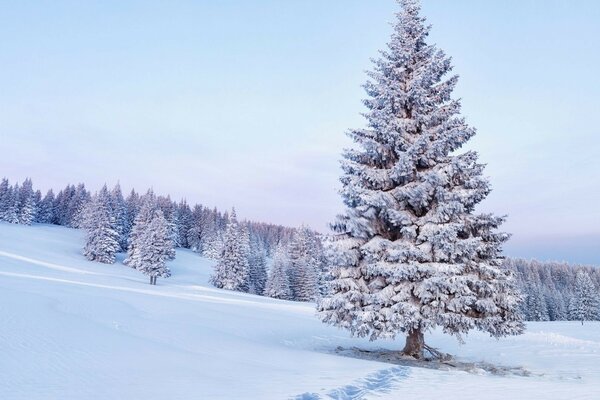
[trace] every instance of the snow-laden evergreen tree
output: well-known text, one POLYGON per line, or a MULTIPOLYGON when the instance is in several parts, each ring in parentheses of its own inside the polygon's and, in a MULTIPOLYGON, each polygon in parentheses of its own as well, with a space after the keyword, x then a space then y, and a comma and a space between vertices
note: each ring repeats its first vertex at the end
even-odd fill
POLYGON ((41 214, 40 213, 40 208, 42 200, 42 194, 40 190, 38 189, 39 190, 35 190, 34 194, 33 199, 35 214, 33 220, 33 222, 38 223, 40 223, 41 214))
POLYGON ((190 246, 188 242, 188 232, 192 226, 192 212, 189 206, 185 200, 181 200, 177 206, 175 212, 175 219, 177 222, 177 227, 176 240, 179 246, 185 248, 189 248, 190 246))
POLYGON ((247 288, 248 282, 248 272, 249 268, 247 251, 244 247, 244 238, 236 217, 235 210, 233 210, 229 219, 225 234, 223 252, 215 267, 214 272, 210 279, 211 282, 215 287, 230 290, 243 291, 247 288))
POLYGON ((332 226, 337 235, 331 252, 332 274, 331 293, 319 303, 318 310, 323 321, 349 330, 352 334, 372 339, 392 338, 401 333, 408 335, 404 354, 421 357, 424 349, 424 333, 438 326, 446 333, 460 337, 474 328, 488 332, 495 337, 522 333, 523 325, 517 308, 521 297, 513 285, 510 272, 499 268, 501 264, 501 246, 510 236, 496 231, 504 219, 490 214, 475 214, 474 207, 490 193, 490 185, 482 174, 484 166, 478 163, 476 152, 455 153, 476 133, 459 114, 460 102, 451 97, 458 76, 447 76, 452 69, 449 56, 426 41, 430 29, 420 15, 420 6, 417 0, 400 0, 400 9, 388 47, 375 62, 365 87, 368 97, 365 101, 367 128, 348 132, 359 148, 345 150, 341 191, 347 210, 332 226))
POLYGON ((55 198, 54 193, 52 189, 50 189, 43 198, 40 204, 38 212, 38 219, 40 223, 50 224, 54 222, 54 216, 55 198))
POLYGON ((595 320, 598 319, 599 306, 598 301, 598 291, 595 286, 589 275, 586 271, 581 270, 576 274, 575 288, 575 292, 570 305, 570 316, 572 320, 581 321, 582 326, 585 321, 595 320))
POLYGON ((111 199, 105 184, 104 186, 92 199, 86 206, 82 222, 82 226, 86 231, 86 241, 84 249, 84 254, 87 260, 110 264, 115 263, 116 254, 120 249, 119 238, 119 234, 114 228, 114 218, 111 212, 111 199))
POLYGON ((239 233, 240 251, 242 255, 247 261, 246 278, 245 282, 241 285, 240 291, 248 292, 250 288, 250 258, 251 254, 250 243, 250 236, 249 231, 246 224, 239 224, 239 233))
POLYGON ((110 194, 110 208, 111 214, 114 220, 114 228, 119 237, 119 241, 120 251, 125 251, 127 248, 127 237, 126 233, 127 219, 127 211, 124 197, 119 183, 117 183, 111 191, 110 194))
POLYGON ((12 189, 9 184, 8 178, 3 178, 0 184, 0 221, 8 221, 8 212, 11 207, 13 203, 12 194, 12 189))
POLYGON ((20 198, 19 200, 20 189, 18 184, 15 184, 13 187, 9 188, 6 199, 7 208, 3 216, 3 220, 10 223, 14 224, 18 224, 19 222, 20 198))
POLYGON ((202 256, 215 260, 219 260, 222 256, 226 246, 225 242, 227 239, 221 236, 220 232, 216 230, 210 230, 206 235, 202 242, 202 256))
POLYGON ((293 299, 297 301, 315 301, 319 296, 319 280, 320 260, 315 235, 307 227, 303 226, 297 230, 291 241, 289 246, 290 276, 290 283, 293 299))
POLYGON ((129 244, 129 239, 134 223, 134 221, 141 207, 141 202, 140 197, 136 191, 132 189, 130 193, 125 201, 125 218, 123 230, 123 235, 127 242, 127 247, 129 244))
POLYGON ((264 292, 264 295, 273 298, 285 300, 292 300, 292 292, 290 286, 288 268, 289 270, 289 261, 286 250, 283 246, 280 246, 275 249, 264 292))
POLYGON ((539 321, 549 321, 549 312, 543 290, 539 284, 535 284, 533 285, 529 285, 526 292, 525 307, 525 313, 526 319, 530 320, 539 321))
POLYGON ((248 292, 254 294, 263 295, 268 277, 266 266, 266 252, 263 245, 255 239, 250 246, 248 287, 248 292))
POLYGON ((171 259, 174 249, 168 222, 160 209, 155 209, 152 213, 151 218, 146 228, 138 239, 139 241, 138 246, 140 253, 139 259, 140 261, 138 270, 150 277, 150 284, 155 285, 158 277, 167 278, 171 276, 170 269, 166 266, 166 262, 171 259))
POLYGON ((143 269, 142 251, 144 239, 143 238, 144 232, 146 232, 151 221, 155 210, 157 209, 156 198, 153 192, 150 190, 140 199, 141 205, 139 211, 135 217, 128 241, 128 248, 127 257, 124 261, 124 264, 138 270, 143 269))
POLYGON ((565 302, 563 297, 561 293, 554 289, 555 290, 546 290, 545 294, 546 302, 548 305, 548 310, 549 320, 554 321, 561 321, 567 319, 567 310, 565 302))
POLYGON ((37 213, 35 199, 35 193, 33 189, 33 185, 31 180, 29 178, 25 180, 20 188, 18 196, 19 200, 18 207, 18 223, 25 225, 31 225, 34 221, 37 213))

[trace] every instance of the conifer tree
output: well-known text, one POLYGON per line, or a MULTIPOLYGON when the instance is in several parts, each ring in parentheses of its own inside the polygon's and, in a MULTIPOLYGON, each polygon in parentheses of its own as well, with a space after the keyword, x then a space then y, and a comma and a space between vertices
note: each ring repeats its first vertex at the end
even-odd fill
POLYGON ((142 204, 134 219, 128 241, 128 255, 124 262, 124 264, 134 269, 140 269, 143 267, 142 262, 142 249, 144 240, 143 237, 145 231, 147 230, 153 216, 154 211, 157 209, 156 198, 151 190, 150 190, 139 200, 142 204))
POLYGON ((248 277, 249 285, 248 292, 254 294, 263 295, 264 293, 267 280, 266 259, 266 253, 263 246, 259 242, 255 241, 250 248, 249 267, 249 279, 248 277))
POLYGON ((53 223, 54 219, 54 210, 55 198, 54 193, 51 188, 44 197, 40 203, 38 214, 38 218, 40 223, 44 223, 48 224, 53 223))
POLYGON ((172 241, 168 222, 160 209, 155 209, 152 213, 151 219, 139 239, 140 259, 138 270, 150 277, 150 284, 155 285, 158 277, 167 278, 171 276, 170 269, 166 266, 166 262, 171 259, 174 252, 174 246, 172 241))
POLYGON ((25 225, 31 225, 34 221, 37 212, 36 208, 35 199, 35 195, 31 179, 27 178, 23 183, 18 193, 18 209, 17 213, 18 217, 18 223, 25 225))
POLYGON ((315 301, 319 296, 319 275, 320 263, 318 251, 316 244, 316 239, 308 227, 302 226, 293 236, 289 246, 290 276, 290 283, 293 299, 297 301, 315 301))
POLYGON ((473 329, 483 330, 495 337, 522 333, 523 326, 518 309, 520 297, 511 280, 511 272, 501 269, 501 246, 510 236, 496 231, 505 218, 488 214, 476 214, 474 208, 491 190, 475 152, 455 153, 476 133, 459 114, 460 102, 451 97, 458 76, 447 76, 452 69, 449 56, 426 41, 430 29, 420 15, 420 6, 417 0, 400 0, 400 9, 387 50, 376 61, 365 87, 368 97, 365 101, 367 128, 348 132, 358 147, 345 151, 341 193, 347 209, 332 226, 337 235, 331 247, 332 276, 331 293, 319 303, 318 310, 323 321, 349 330, 352 334, 372 339, 393 338, 399 334, 408 335, 404 353, 416 357, 423 357, 424 333, 436 327, 459 338, 473 329))
POLYGON ((264 292, 264 295, 273 298, 285 300, 292 300, 292 293, 290 288, 288 268, 289 270, 289 260, 283 247, 279 246, 275 251, 271 267, 269 273, 264 292))
POLYGON ((588 273, 581 269, 576 275, 575 288, 575 292, 570 306, 571 320, 581 321, 582 326, 585 321, 594 320, 598 319, 599 306, 598 301, 598 292, 588 273))
POLYGON ((6 202, 7 206, 7 209, 4 216, 4 221, 14 224, 19 224, 20 196, 20 188, 18 184, 16 184, 10 188, 8 193, 6 202))
POLYGON ((126 232, 127 218, 125 201, 119 183, 117 183, 111 191, 110 194, 110 208, 111 214, 114 220, 114 228, 119 237, 119 243, 120 251, 123 251, 127 249, 127 237, 126 232))
POLYGON ((8 212, 11 207, 13 203, 12 194, 12 189, 9 184, 8 178, 3 178, 0 184, 0 221, 8 221, 8 212))
POLYGON ((230 290, 243 291, 247 290, 248 280, 248 255, 244 247, 244 239, 236 217, 235 210, 233 210, 226 228, 223 251, 221 256, 217 263, 213 274, 210 279, 212 284, 216 287, 230 290))
POLYGON ((118 233, 114 228, 114 218, 111 213, 110 197, 105 184, 104 187, 93 197, 92 201, 87 204, 83 215, 82 226, 86 231, 86 243, 84 249, 84 254, 87 260, 110 264, 115 263, 116 253, 120 250, 119 237, 118 233))

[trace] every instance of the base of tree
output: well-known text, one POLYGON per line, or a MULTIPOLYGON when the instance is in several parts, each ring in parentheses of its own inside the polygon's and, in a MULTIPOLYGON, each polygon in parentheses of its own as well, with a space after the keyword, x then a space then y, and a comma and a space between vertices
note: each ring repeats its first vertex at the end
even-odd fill
POLYGON ((155 276, 150 276, 150 285, 156 285, 157 277, 155 276))
POLYGON ((406 339, 406 343, 402 353, 407 356, 413 357, 417 359, 423 359, 423 351, 425 347, 424 336, 423 332, 420 330, 414 330, 410 331, 406 339))
POLYGON ((520 366, 510 366, 494 364, 482 361, 467 362, 458 360, 449 354, 442 353, 437 350, 425 345, 424 350, 425 356, 421 359, 417 359, 413 357, 405 355, 397 350, 377 349, 371 349, 367 350, 354 347, 348 348, 338 347, 333 350, 335 354, 347 357, 364 360, 382 362, 405 367, 433 369, 444 371, 462 371, 475 374, 480 376, 482 370, 494 375, 503 376, 534 376, 531 372, 520 366), (433 355, 436 353, 442 356, 433 355))

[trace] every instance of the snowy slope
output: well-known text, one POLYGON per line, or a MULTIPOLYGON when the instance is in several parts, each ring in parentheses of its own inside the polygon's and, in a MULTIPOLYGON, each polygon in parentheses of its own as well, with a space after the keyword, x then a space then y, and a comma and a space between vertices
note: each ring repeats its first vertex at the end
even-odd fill
POLYGON ((491 375, 396 366, 384 363, 343 357, 331 353, 337 346, 399 349, 404 341, 370 343, 364 340, 352 339, 344 332, 323 325, 315 318, 313 306, 214 289, 207 282, 212 263, 188 251, 178 251, 176 260, 170 264, 173 276, 154 287, 147 284, 146 277, 120 264, 106 265, 88 262, 81 255, 82 235, 79 231, 53 226, 39 225, 28 227, 0 223, 0 399, 295 399, 427 398, 441 396, 445 399, 531 399, 600 399, 600 323, 531 323, 525 335, 496 341, 481 334, 472 334, 465 345, 437 333, 428 336, 429 342, 445 351, 460 355, 463 360, 485 361, 514 366, 524 366, 535 375, 530 377, 502 377, 491 375))

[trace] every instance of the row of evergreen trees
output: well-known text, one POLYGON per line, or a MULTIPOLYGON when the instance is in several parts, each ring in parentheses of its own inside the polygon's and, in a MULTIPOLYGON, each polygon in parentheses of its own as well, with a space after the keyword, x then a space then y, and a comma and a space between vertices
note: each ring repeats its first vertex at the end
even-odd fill
POLYGON ((224 237, 224 248, 211 279, 213 285, 220 288, 262 295, 280 299, 302 301, 315 301, 324 291, 324 262, 321 242, 317 234, 306 227, 302 227, 295 231, 289 243, 281 243, 274 249, 271 265, 267 274, 267 254, 260 242, 252 242, 247 227, 239 224, 233 210, 224 237))
MULTIPOLYGON (((83 229, 84 208, 94 199, 83 183, 76 185, 68 185, 56 194, 51 188, 43 197, 40 190, 34 190, 31 179, 26 179, 21 185, 17 184, 11 185, 5 177, 0 184, 0 221, 20 224, 45 223, 83 229)), ((188 248, 210 258, 217 259, 223 250, 225 229, 229 220, 229 213, 198 204, 191 206, 184 200, 177 202, 171 200, 170 196, 155 196, 156 205, 162 212, 170 227, 171 235, 176 247, 188 248)), ((102 195, 109 204, 115 230, 118 232, 120 251, 126 251, 128 239, 136 216, 142 207, 143 197, 133 189, 125 198, 118 183, 112 190, 103 189, 106 193, 102 195)), ((285 226, 245 220, 244 224, 253 242, 258 242, 269 257, 279 244, 289 242, 295 230, 285 226)))
POLYGON ((526 320, 539 321, 574 320, 578 321, 591 320, 600 320, 600 269, 586 266, 576 266, 565 263, 551 262, 541 262, 536 260, 508 259, 504 263, 504 267, 514 271, 517 283, 523 293, 524 299, 521 305, 521 312, 526 320))
POLYGON ((116 259, 116 253, 122 250, 125 242, 127 243, 127 251, 128 255, 123 263, 150 277, 150 283, 155 284, 158 277, 170 277, 170 271, 165 262, 175 258, 174 226, 168 222, 158 205, 156 196, 151 190, 141 198, 141 207, 134 219, 128 238, 124 237, 124 219, 120 212, 119 203, 115 202, 105 185, 85 206, 81 215, 81 227, 86 230, 86 242, 84 248, 84 254, 88 260, 112 264, 116 259))
POLYGON ((39 190, 34 191, 31 179, 27 179, 23 184, 11 186, 6 178, 0 185, 0 220, 18 224, 46 223, 85 229, 87 234, 84 255, 90 260, 105 263, 115 263, 117 253, 127 251, 126 264, 150 276, 152 283, 156 283, 156 277, 170 277, 166 261, 175 257, 174 247, 187 248, 218 261, 212 281, 215 286, 283 299, 303 301, 315 300, 323 291, 324 262, 321 241, 316 233, 305 227, 298 229, 251 221, 238 222, 236 215, 197 205, 190 207, 185 200, 174 202, 167 196, 156 196, 152 190, 141 196, 133 189, 125 199, 118 183, 111 191, 105 185, 93 196, 83 184, 69 185, 55 196, 52 189, 43 197, 39 190), (270 260, 275 268, 267 268, 270 260))

